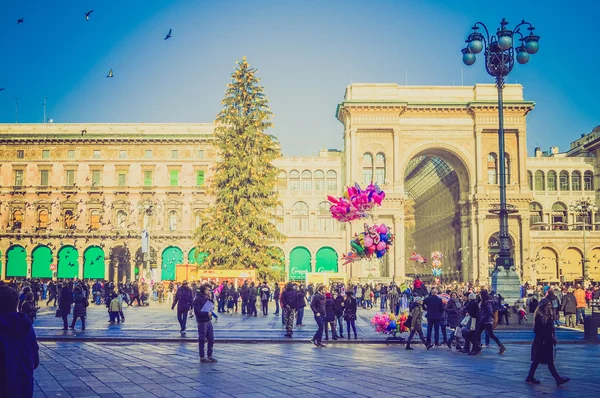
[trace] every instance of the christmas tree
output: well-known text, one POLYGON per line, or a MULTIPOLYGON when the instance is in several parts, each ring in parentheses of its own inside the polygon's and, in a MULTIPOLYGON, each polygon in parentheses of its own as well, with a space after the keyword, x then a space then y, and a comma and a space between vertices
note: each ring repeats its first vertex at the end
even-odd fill
POLYGON ((280 145, 275 137, 264 132, 273 125, 270 121, 272 116, 267 99, 256 75, 256 69, 251 68, 244 57, 231 76, 231 82, 227 87, 221 112, 217 116, 215 134, 219 157, 208 190, 214 201, 204 214, 203 220, 195 235, 198 246, 195 253, 207 253, 201 267, 209 269, 257 269, 260 279, 282 280, 284 272, 281 250, 275 245, 285 238, 276 228, 275 222, 279 221, 274 211, 279 202, 277 193, 275 189, 277 170, 272 163, 280 154, 280 145))

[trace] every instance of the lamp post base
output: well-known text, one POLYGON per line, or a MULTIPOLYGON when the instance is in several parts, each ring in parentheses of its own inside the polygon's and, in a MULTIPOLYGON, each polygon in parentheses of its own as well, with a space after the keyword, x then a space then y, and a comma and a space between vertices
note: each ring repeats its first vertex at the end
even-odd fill
POLYGON ((517 300, 521 298, 521 285, 519 275, 515 272, 514 268, 497 267, 493 273, 491 278, 492 280, 492 291, 494 291, 502 296, 507 304, 514 306, 517 300))

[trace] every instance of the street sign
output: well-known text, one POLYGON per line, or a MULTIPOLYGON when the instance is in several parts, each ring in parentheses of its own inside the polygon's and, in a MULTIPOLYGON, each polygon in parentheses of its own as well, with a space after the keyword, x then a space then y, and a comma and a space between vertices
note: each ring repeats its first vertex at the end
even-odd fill
POLYGON ((51 264, 50 266, 50 270, 52 271, 56 271, 57 267, 56 268, 56 264, 51 264))

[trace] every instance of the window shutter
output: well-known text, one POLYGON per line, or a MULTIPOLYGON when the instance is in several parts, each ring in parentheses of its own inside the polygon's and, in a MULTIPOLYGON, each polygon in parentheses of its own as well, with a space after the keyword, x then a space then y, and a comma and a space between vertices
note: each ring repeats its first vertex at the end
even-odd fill
POLYGON ((204 171, 197 171, 197 181, 196 185, 198 186, 202 186, 203 185, 205 180, 204 177, 204 171))

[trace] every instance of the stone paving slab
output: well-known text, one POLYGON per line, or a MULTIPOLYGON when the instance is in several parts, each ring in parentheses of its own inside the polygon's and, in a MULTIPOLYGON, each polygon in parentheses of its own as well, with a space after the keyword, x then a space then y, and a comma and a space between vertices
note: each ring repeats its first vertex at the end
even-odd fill
POLYGON ((270 397, 321 396, 468 397, 488 397, 492 395, 507 397, 528 397, 535 396, 574 397, 600 389, 600 373, 593 364, 600 356, 600 345, 575 345, 558 347, 557 368, 561 375, 573 378, 571 382, 558 389, 545 366, 540 366, 536 376, 543 384, 536 386, 523 383, 529 366, 530 346, 512 345, 504 355, 497 355, 495 349, 484 349, 482 355, 472 357, 440 346, 426 351, 422 346, 408 352, 401 347, 368 344, 315 347, 309 344, 279 345, 237 345, 215 344, 215 356, 220 362, 213 364, 199 364, 197 345, 181 343, 146 344, 142 343, 41 342, 41 365, 35 372, 35 397, 270 397))

